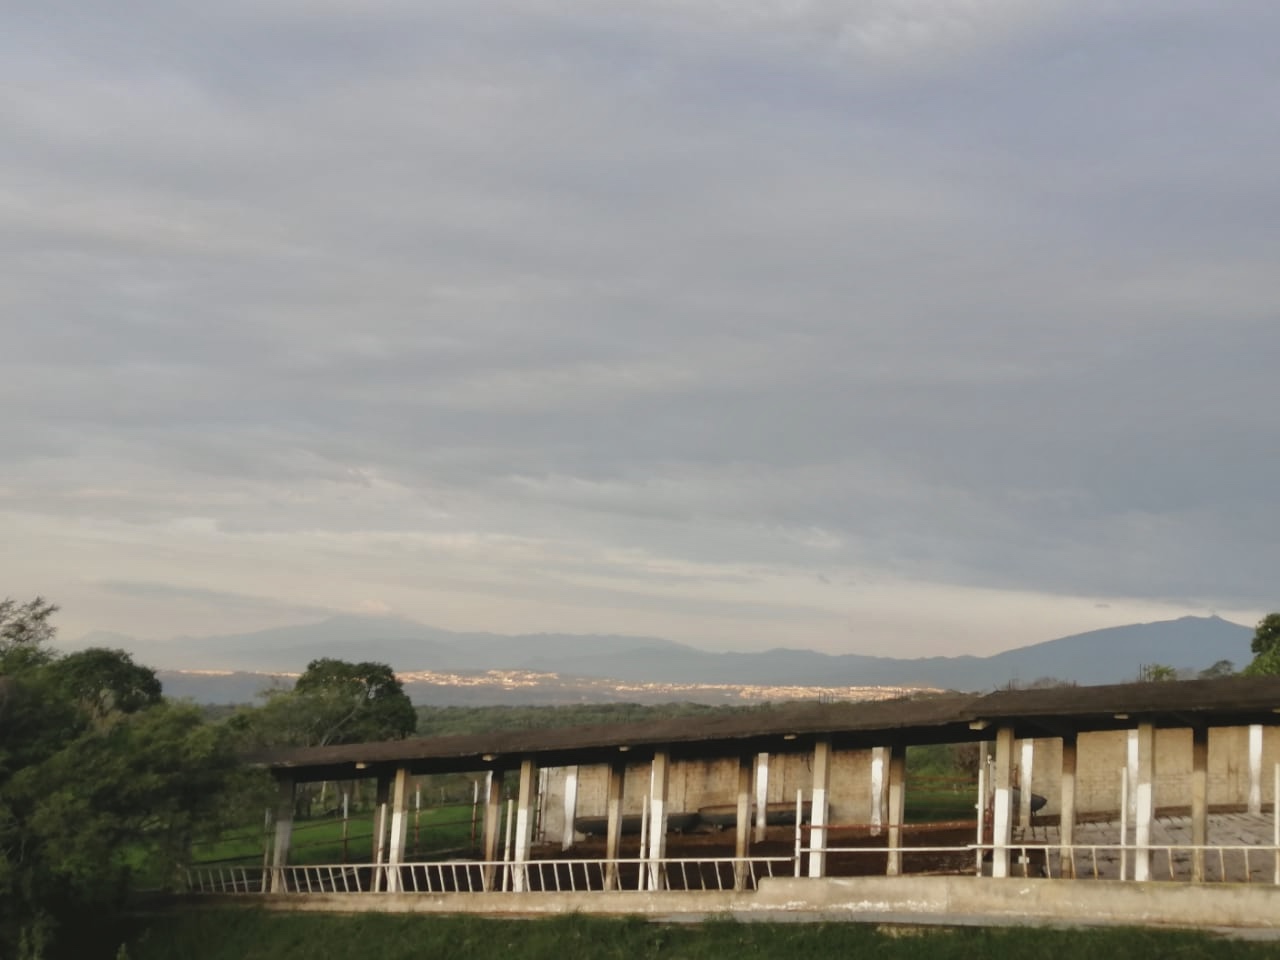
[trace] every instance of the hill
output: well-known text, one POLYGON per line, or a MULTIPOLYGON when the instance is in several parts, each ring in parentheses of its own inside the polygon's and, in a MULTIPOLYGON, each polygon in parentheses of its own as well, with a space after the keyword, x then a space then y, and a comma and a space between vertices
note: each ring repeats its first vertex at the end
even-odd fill
MULTIPOLYGON (((1143 664, 1158 663, 1196 671, 1226 658, 1241 667, 1249 658, 1250 628, 1215 617, 1198 617, 1120 626, 1069 636, 984 657, 965 656, 906 659, 855 654, 831 655, 803 649, 778 649, 761 652, 711 652, 657 638, 602 635, 454 633, 391 617, 339 616, 317 623, 232 635, 177 639, 159 644, 146 644, 111 634, 110 645, 129 648, 139 660, 177 671, 229 671, 229 678, 186 672, 166 672, 167 690, 198 699, 208 697, 223 702, 274 682, 269 675, 300 672, 311 659, 328 656, 391 663, 400 673, 422 673, 419 684, 460 688, 452 702, 485 702, 475 689, 465 695, 466 678, 492 670, 544 675, 515 683, 507 678, 502 702, 561 702, 620 698, 612 681, 627 684, 794 687, 923 686, 977 691, 1047 678, 1087 685, 1134 679, 1143 664)), ((90 634, 87 644, 103 641, 90 634)), ((717 696, 731 700, 732 691, 717 696)))

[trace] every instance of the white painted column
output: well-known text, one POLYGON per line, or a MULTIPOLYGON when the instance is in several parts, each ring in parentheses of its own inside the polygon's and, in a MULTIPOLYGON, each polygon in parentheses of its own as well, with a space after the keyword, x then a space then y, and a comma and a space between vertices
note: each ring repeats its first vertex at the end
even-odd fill
POLYGON ((1031 809, 1034 762, 1034 740, 1030 739, 1021 740, 1019 772, 1019 790, 1018 823, 1020 829, 1025 832, 1031 826, 1031 809))
POLYGON ((1135 797, 1135 827, 1134 880, 1145 881, 1150 879, 1151 853, 1149 847, 1155 806, 1154 789, 1155 763, 1155 726, 1149 722, 1142 722, 1138 728, 1138 778, 1133 793, 1135 797))
POLYGON ((667 832, 667 805, 670 764, 669 749, 655 751, 651 768, 648 844, 648 857, 650 861, 648 873, 648 890, 661 890, 665 884, 664 871, 660 861, 665 859, 667 832))
POLYGON ((1128 809, 1127 814, 1131 823, 1136 818, 1136 793, 1134 789, 1138 779, 1139 748, 1138 741, 1138 731, 1135 729, 1128 731, 1127 748, 1127 772, 1129 789, 1128 809))
POLYGON ((518 795, 512 857, 515 864, 513 868, 513 890, 518 893, 527 890, 527 869, 524 865, 530 858, 532 850, 533 832, 535 824, 538 777, 537 768, 533 757, 526 757, 521 759, 519 788, 518 795))
POLYGON ((748 855, 751 830, 751 798, 753 757, 747 755, 739 758, 737 805, 735 825, 735 857, 737 861, 734 866, 735 890, 745 890, 747 873, 744 861, 748 855))
POLYGON ((1011 786, 1014 745, 1014 731, 1012 727, 1001 727, 997 730, 995 744, 993 826, 992 877, 1000 878, 1009 876, 1010 856, 1009 845, 1012 838, 1011 786))
POLYGON ((391 790, 391 823, 387 862, 385 889, 391 892, 399 892, 402 888, 400 880, 400 865, 404 860, 408 833, 409 813, 410 776, 407 768, 401 767, 396 770, 391 790))
POLYGON ((769 755, 766 751, 757 755, 756 762, 756 794, 755 798, 756 808, 754 841, 758 843, 763 842, 766 838, 769 777, 769 755))
POLYGON ((888 852, 886 874, 892 876, 899 875, 902 870, 901 835, 905 812, 905 799, 906 757, 905 746, 895 745, 890 748, 888 776, 888 852))
POLYGON ((1069 849, 1074 843, 1074 831, 1076 819, 1077 737, 1075 733, 1062 737, 1061 752, 1060 839, 1061 845, 1060 855, 1061 865, 1060 870, 1062 877, 1075 878, 1074 852, 1069 849))
POLYGON ((277 782, 277 799, 275 813, 275 822, 270 889, 272 893, 286 893, 285 875, 282 868, 287 865, 290 851, 295 800, 295 782, 290 778, 280 778, 277 782))
POLYGON ((493 881, 500 852, 499 847, 501 832, 502 797, 504 782, 504 772, 500 770, 489 770, 486 776, 484 819, 482 833, 483 859, 485 863, 483 870, 483 889, 489 892, 493 887, 493 881))
POLYGON ((546 828, 544 818, 547 807, 546 802, 549 780, 549 768, 543 767, 538 770, 536 797, 533 805, 534 815, 532 834, 535 842, 545 842, 545 832, 546 828))
POLYGON ((828 797, 830 785, 831 761, 831 742, 829 737, 820 737, 815 740, 812 768, 813 779, 809 842, 810 849, 809 876, 819 878, 825 874, 825 848, 827 844, 827 825, 829 821, 828 797))
POLYGON ((375 799, 375 835, 373 839, 373 860, 374 866, 372 881, 374 890, 379 891, 383 889, 384 874, 381 867, 386 861, 386 849, 389 820, 389 809, 390 779, 384 775, 378 775, 375 799))
POLYGON ((870 765, 870 777, 871 781, 869 822, 871 836, 879 836, 883 822, 885 807, 885 782, 886 750, 882 747, 875 747, 871 749, 870 765))
POLYGON ((1263 726, 1256 724, 1248 726, 1249 783, 1248 802, 1248 813, 1255 815, 1261 815, 1262 807, 1262 767, 1263 745, 1263 726))
MULTIPOLYGON (((1208 743, 1209 731, 1207 727, 1195 727, 1192 731, 1192 765, 1190 786, 1191 798, 1191 843, 1196 846, 1205 846, 1208 842, 1208 743)), ((1196 849, 1193 853, 1193 881, 1202 882, 1205 878, 1205 851, 1196 849)))
POLYGON ((575 822, 576 818, 579 768, 575 765, 567 768, 564 783, 564 824, 562 840, 562 850, 567 850, 572 847, 576 839, 575 822))
POLYGON ((621 831, 626 765, 624 761, 618 760, 609 765, 608 778, 606 790, 606 842, 605 855, 606 861, 605 890, 618 889, 617 861, 620 857, 622 829, 621 831))

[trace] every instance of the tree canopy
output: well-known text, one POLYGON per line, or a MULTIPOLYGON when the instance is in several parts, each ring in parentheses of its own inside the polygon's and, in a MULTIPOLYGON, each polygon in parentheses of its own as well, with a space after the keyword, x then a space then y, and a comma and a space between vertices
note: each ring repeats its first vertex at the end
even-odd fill
POLYGON ((1257 624, 1251 644, 1251 650, 1255 655, 1253 660, 1244 670, 1245 675, 1280 675, 1280 613, 1270 613, 1257 624))
POLYGON ((264 745, 319 745, 374 741, 403 738, 416 730, 417 715, 411 701, 389 665, 373 662, 354 663, 334 658, 322 658, 310 662, 291 691, 270 691, 262 708, 241 715, 238 725, 249 741, 264 745))
POLYGON ((198 708, 165 702, 155 672, 134 663, 125 651, 94 649, 61 657, 46 645, 53 637, 53 606, 39 598, 23 605, 7 599, 0 604, 0 848, 0 956, 31 960, 56 956, 86 956, 94 948, 112 955, 109 930, 126 895, 140 877, 150 884, 165 884, 196 834, 217 830, 223 805, 220 792, 238 769, 224 728, 204 723, 198 708))

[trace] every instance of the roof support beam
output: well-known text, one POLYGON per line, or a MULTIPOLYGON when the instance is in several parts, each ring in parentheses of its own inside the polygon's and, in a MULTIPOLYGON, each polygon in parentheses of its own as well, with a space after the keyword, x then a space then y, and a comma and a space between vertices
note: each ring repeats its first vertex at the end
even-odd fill
POLYGON ((902 873, 901 828, 904 821, 905 809, 906 748, 900 744, 890 747, 888 787, 888 842, 889 852, 887 858, 886 874, 892 876, 902 873))
POLYGON ((1013 767, 1014 739, 1014 730, 1012 726, 1002 726, 997 730, 994 772, 994 780, 992 874, 993 878, 1003 878, 1009 876, 1010 854, 1009 845, 1012 838, 1011 784, 1013 767))
POLYGON ((1070 849, 1074 845, 1076 817, 1077 737, 1073 734, 1062 738, 1061 748, 1060 807, 1060 840, 1062 847, 1060 854, 1062 875, 1069 878, 1075 878, 1074 852, 1070 849))
POLYGON ((827 736, 815 739, 812 767, 813 774, 810 841, 809 877, 822 877, 825 873, 825 849, 827 842, 827 828, 829 808, 828 796, 830 785, 831 761, 831 738, 827 736))
MULTIPOLYGON (((1197 847, 1204 847, 1208 842, 1208 729, 1204 727, 1192 727, 1192 764, 1190 784, 1191 796, 1191 843, 1197 847)), ((1196 848, 1193 852, 1193 880, 1201 883, 1205 878, 1205 850, 1196 848)))
POLYGON ((1151 879, 1151 852, 1149 847, 1155 806, 1154 790, 1155 770, 1155 725, 1150 722, 1141 722, 1137 732, 1138 754, 1138 776, 1134 793, 1136 803, 1135 824, 1134 880, 1145 881, 1151 879))
POLYGON ((502 797, 504 782, 504 771, 500 769, 487 771, 483 831, 483 857, 485 864, 483 871, 483 889, 487 891, 492 890, 495 872, 495 867, 500 855, 499 846, 501 830, 502 797))

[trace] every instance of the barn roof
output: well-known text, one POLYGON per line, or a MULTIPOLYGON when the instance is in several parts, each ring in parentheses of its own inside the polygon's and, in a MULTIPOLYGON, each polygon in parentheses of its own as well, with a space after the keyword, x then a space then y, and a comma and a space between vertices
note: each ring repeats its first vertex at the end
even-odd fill
POLYGON ((621 758, 644 762, 662 747, 681 758, 714 758, 763 752, 784 753, 810 750, 817 737, 830 736, 836 749, 989 740, 998 726, 1012 725, 1019 737, 1060 736, 1099 730, 1129 728, 1144 720, 1163 727, 1230 726, 1280 722, 1280 676, 999 691, 984 695, 955 694, 851 703, 797 702, 718 714, 671 718, 647 723, 520 730, 278 750, 250 757, 278 774, 308 780, 369 776, 405 764, 415 773, 459 772, 513 768, 526 756, 545 766, 603 763, 621 758))

